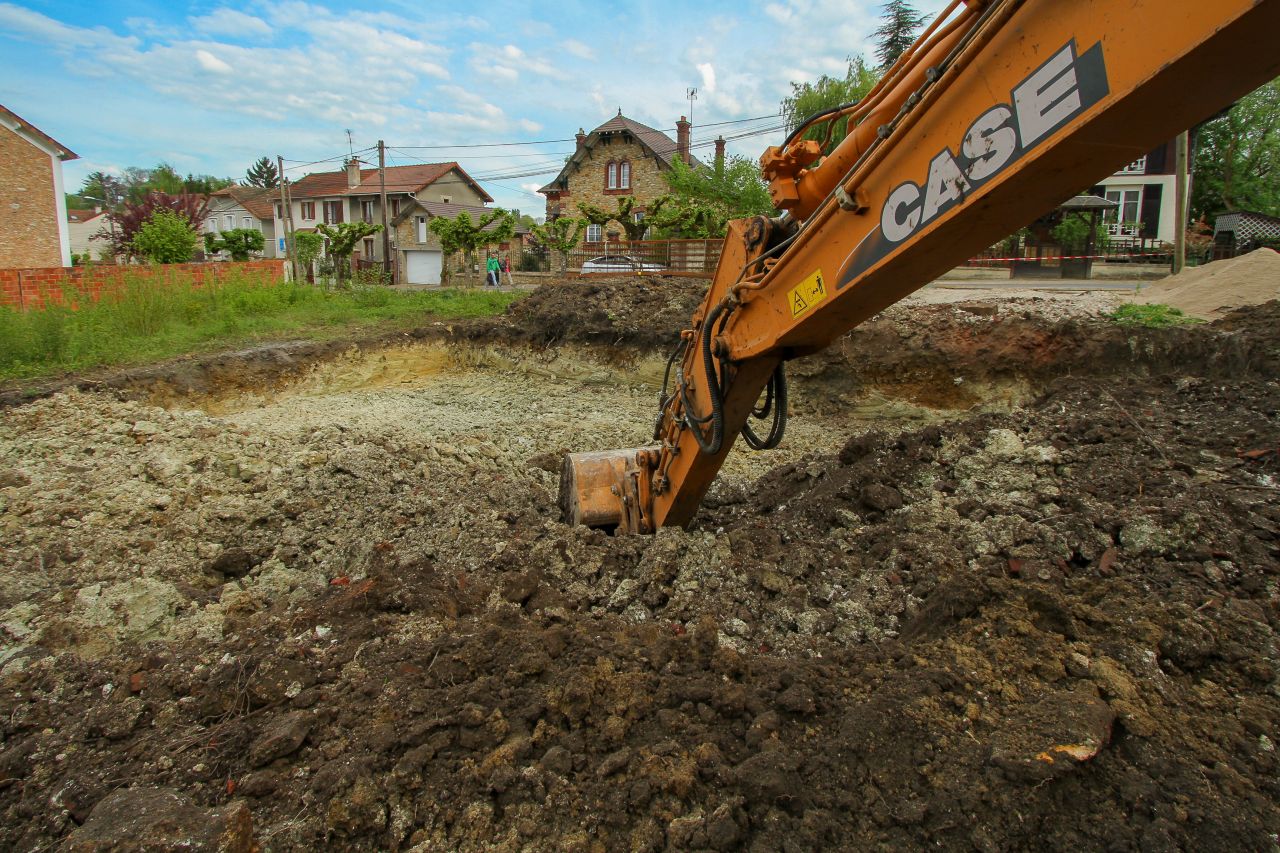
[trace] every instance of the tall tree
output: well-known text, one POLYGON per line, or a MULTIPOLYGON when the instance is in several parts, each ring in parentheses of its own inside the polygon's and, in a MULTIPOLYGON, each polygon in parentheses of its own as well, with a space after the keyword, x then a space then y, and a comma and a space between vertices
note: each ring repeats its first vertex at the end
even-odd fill
POLYGON ((279 186, 280 176, 276 164, 266 156, 262 156, 246 171, 245 180, 246 185, 267 188, 274 188, 279 186))
POLYGON ((1197 132, 1190 208, 1193 219, 1234 210, 1247 210, 1280 217, 1280 78, 1261 87, 1243 98, 1224 114, 1202 125, 1197 132))
POLYGON ((881 70, 887 70, 914 42, 926 16, 918 12, 905 0, 889 0, 882 9, 883 24, 874 33, 877 43, 876 57, 879 61, 881 70))
POLYGON ((726 159, 722 170, 701 166, 689 166, 675 159, 671 169, 663 174, 671 192, 649 205, 646 221, 664 236, 680 238, 711 238, 724 236, 728 220, 760 215, 771 215, 774 211, 768 189, 755 162, 742 157, 732 156, 726 159))
MULTIPOLYGON (((856 103, 862 100, 880 78, 879 73, 870 67, 862 56, 849 57, 846 75, 841 78, 824 75, 814 82, 791 83, 792 94, 781 102, 781 110, 786 119, 788 132, 792 132, 811 116, 829 108, 856 103)), ((846 135, 848 122, 844 119, 818 121, 800 138, 826 141, 825 152, 829 153, 846 135)))

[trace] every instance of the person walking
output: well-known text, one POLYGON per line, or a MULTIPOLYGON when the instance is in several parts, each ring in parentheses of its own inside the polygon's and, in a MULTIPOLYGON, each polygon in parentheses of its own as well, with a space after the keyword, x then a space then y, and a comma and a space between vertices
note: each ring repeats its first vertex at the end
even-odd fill
POLYGON ((493 255, 489 255, 486 263, 487 271, 487 280, 489 284, 496 288, 499 286, 500 281, 499 277, 500 263, 497 257, 493 255))

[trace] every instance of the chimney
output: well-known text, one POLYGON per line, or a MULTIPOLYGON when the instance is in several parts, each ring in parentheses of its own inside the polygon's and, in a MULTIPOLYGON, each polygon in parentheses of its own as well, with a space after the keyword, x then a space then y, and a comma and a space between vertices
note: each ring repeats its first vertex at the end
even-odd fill
POLYGON ((690 145, 690 129, 691 125, 683 114, 676 124, 677 131, 676 148, 677 157, 678 155, 687 165, 690 161, 689 149, 690 145))
POLYGON ((726 142, 722 135, 715 140, 715 151, 714 158, 715 170, 717 175, 722 175, 724 170, 725 148, 726 142))
POLYGON ((581 152, 584 146, 586 135, 583 129, 581 126, 576 135, 576 141, 577 143, 576 152, 581 152))
POLYGON ((357 186, 361 183, 361 172, 359 160, 353 157, 345 163, 346 168, 348 187, 353 188, 357 186))

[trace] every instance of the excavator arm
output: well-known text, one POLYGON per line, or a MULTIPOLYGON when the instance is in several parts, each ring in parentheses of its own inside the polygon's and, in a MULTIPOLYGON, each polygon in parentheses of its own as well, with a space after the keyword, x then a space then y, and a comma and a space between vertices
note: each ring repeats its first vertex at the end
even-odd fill
POLYGON ((738 435, 758 449, 778 444, 786 421, 785 361, 815 351, 1079 191, 1280 74, 1280 0, 956 0, 862 101, 814 117, 813 121, 847 120, 848 136, 824 158, 818 142, 800 139, 803 127, 760 159, 781 217, 732 221, 712 284, 671 358, 651 446, 567 455, 562 468, 561 503, 566 521, 642 533, 667 525, 688 525, 738 435), (762 436, 752 425, 769 424, 762 436))

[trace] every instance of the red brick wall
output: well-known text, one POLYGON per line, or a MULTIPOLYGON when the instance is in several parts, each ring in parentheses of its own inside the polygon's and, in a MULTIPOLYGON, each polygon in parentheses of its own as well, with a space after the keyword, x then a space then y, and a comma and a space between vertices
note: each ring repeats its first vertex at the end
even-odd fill
POLYGON ((52 162, 50 156, 7 128, 0 128, 0 268, 61 265, 62 258, 52 162))
POLYGON ((42 307, 46 302, 62 304, 64 287, 70 285, 93 301, 119 288, 126 279, 154 279, 162 281, 192 281, 198 286, 223 281, 232 273, 266 272, 273 283, 284 279, 284 261, 266 259, 241 263, 202 263, 144 266, 121 266, 107 265, 69 268, 55 267, 20 269, 0 269, 0 304, 14 309, 25 310, 42 307))

